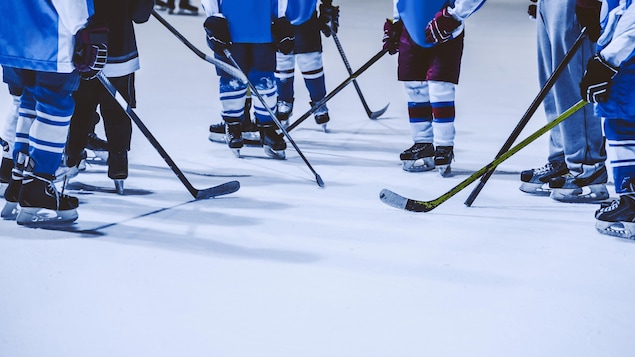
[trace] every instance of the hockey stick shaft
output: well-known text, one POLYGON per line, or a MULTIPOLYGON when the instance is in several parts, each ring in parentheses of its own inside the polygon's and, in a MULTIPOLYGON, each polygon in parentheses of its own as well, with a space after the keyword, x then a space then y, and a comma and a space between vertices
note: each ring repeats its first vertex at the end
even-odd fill
POLYGON ((530 135, 519 143, 505 152, 488 164, 474 173, 454 187, 436 199, 429 201, 422 201, 406 198, 398 195, 388 190, 383 190, 380 195, 383 202, 395 207, 417 212, 427 212, 437 207, 464 189, 480 177, 487 172, 496 168, 500 164, 565 120, 578 110, 585 106, 588 102, 581 100, 556 118, 530 135))
MULTIPOLYGON (((317 183, 320 187, 324 187, 324 182, 320 176, 311 165, 295 142, 277 118, 275 114, 271 109, 255 86, 248 79, 246 83, 247 83, 251 93, 257 97, 272 119, 285 136, 293 146, 302 159, 310 170, 314 175, 317 183)), ((236 68, 240 68, 238 64, 231 54, 230 50, 226 49, 224 51, 225 55, 236 68)))
MULTIPOLYGON (((580 34, 569 51, 548 79, 530 106, 499 151, 496 157, 498 157, 508 150, 513 144, 538 108, 548 93, 583 43, 586 36, 586 28, 583 28, 580 34)), ((493 168, 482 176, 480 181, 468 197, 464 204, 469 207, 474 201, 496 169, 493 168)))
POLYGON ((226 72, 232 76, 240 80, 244 83, 246 83, 247 79, 243 72, 227 63, 223 61, 208 55, 197 48, 189 41, 177 30, 166 20, 155 11, 157 10, 152 10, 152 15, 173 34, 184 44, 193 52, 199 57, 204 60, 214 65, 220 69, 226 72))
MULTIPOLYGON (((357 93, 364 108, 369 118, 375 119, 381 116, 388 108, 389 104, 382 109, 378 111, 374 112, 370 109, 363 95, 360 87, 355 78, 352 81, 357 93)), ((334 32, 331 34, 333 38, 339 53, 347 70, 349 75, 352 75, 353 73, 352 69, 346 56, 340 41, 336 33, 334 32)))
POLYGON ((305 120, 319 108, 336 95, 352 81, 358 77, 375 63, 382 57, 387 53, 388 49, 382 49, 369 60, 361 67, 347 78, 334 89, 323 98, 312 106, 312 108, 305 113, 291 124, 289 126, 286 130, 290 132, 292 130, 305 120))
POLYGON ((116 89, 102 71, 98 75, 98 79, 109 93, 118 103, 132 121, 137 125, 140 130, 158 152, 182 183, 195 199, 205 199, 213 196, 214 188, 210 188, 205 190, 198 190, 188 181, 184 174, 157 140, 137 115, 132 109, 126 100, 116 89))

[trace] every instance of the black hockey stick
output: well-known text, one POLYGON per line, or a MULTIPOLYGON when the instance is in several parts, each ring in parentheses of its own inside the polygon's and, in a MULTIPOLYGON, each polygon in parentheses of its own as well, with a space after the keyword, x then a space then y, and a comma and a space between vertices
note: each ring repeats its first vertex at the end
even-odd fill
POLYGON ((246 83, 247 79, 243 72, 236 68, 223 61, 208 55, 203 52, 197 48, 190 42, 180 33, 167 21, 162 17, 154 10, 152 10, 152 15, 162 24, 184 44, 191 50, 199 57, 204 60, 212 64, 236 78, 240 80, 244 83, 246 83))
POLYGON ((479 170, 439 197, 430 201, 421 201, 408 198, 400 195, 390 190, 386 189, 381 190, 379 197, 384 203, 393 207, 415 212, 427 212, 432 210, 440 205, 475 181, 487 172, 494 169, 501 163, 528 145, 566 119, 578 110, 588 104, 585 100, 581 100, 552 121, 541 128, 513 147, 506 151, 491 162, 479 170))
MULTIPOLYGON (((582 44, 586 35, 586 28, 583 28, 580 34, 569 51, 548 79, 515 128, 499 151, 496 157, 498 157, 508 150, 513 144, 542 102, 546 96, 579 48, 582 44)), ((495 167, 483 175, 480 181, 468 197, 464 204, 469 207, 474 201, 486 183, 495 171, 495 167)))
POLYGON ((103 72, 100 72, 97 77, 109 93, 118 103, 122 107, 128 116, 138 127, 144 135, 165 161, 187 189, 196 200, 209 198, 236 192, 240 187, 239 181, 230 181, 220 185, 201 190, 194 188, 176 164, 129 105, 129 104, 110 82, 103 72))
MULTIPOLYGON (((252 83, 248 79, 247 83, 251 93, 257 97, 267 111, 270 116, 275 123, 289 141, 293 146, 302 159, 315 176, 316 182, 320 187, 324 187, 324 183, 322 179, 318 173, 314 169, 306 158, 301 151, 297 145, 277 118, 275 114, 267 104, 265 100, 259 92, 252 83)), ((225 56, 229 59, 236 68, 240 68, 238 64, 233 57, 231 53, 227 48, 224 51, 225 56)))
MULTIPOLYGON (((380 110, 373 112, 369 107, 361 91, 360 87, 355 79, 353 79, 353 84, 365 110, 367 114, 370 119, 375 119, 379 117, 384 114, 390 104, 390 103, 380 110)), ((340 41, 335 31, 334 32, 330 24, 331 28, 331 34, 333 38, 339 53, 342 59, 347 70, 349 75, 352 75, 353 73, 352 69, 346 56, 340 41)), ((322 2, 323 6, 332 6, 332 0, 323 0, 322 2)))
POLYGON ((291 124, 290 123, 289 127, 285 130, 290 131, 292 130, 305 120, 319 108, 338 93, 352 81, 354 80, 371 66, 387 53, 388 49, 382 49, 361 67, 347 78, 334 89, 323 98, 312 106, 309 110, 291 124))

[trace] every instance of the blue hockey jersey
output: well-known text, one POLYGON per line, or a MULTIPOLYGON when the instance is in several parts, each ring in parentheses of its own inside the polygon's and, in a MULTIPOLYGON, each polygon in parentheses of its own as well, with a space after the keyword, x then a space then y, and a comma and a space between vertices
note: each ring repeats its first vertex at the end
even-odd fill
POLYGON ((0 24, 0 64, 12 67, 48 72, 69 73, 74 70, 72 59, 74 48, 74 35, 87 24, 88 18, 94 14, 93 0, 2 0, 0 4, 0 13, 4 17, 0 24))
POLYGON ((283 17, 286 7, 286 0, 202 0, 201 4, 207 16, 218 15, 224 16, 229 22, 230 33, 232 41, 236 43, 268 43, 273 42, 273 37, 271 31, 271 24, 273 19, 283 17))
POLYGON ((304 23, 310 19, 313 14, 316 10, 317 4, 317 0, 288 0, 288 2, 285 14, 288 20, 294 25, 299 25, 304 23))

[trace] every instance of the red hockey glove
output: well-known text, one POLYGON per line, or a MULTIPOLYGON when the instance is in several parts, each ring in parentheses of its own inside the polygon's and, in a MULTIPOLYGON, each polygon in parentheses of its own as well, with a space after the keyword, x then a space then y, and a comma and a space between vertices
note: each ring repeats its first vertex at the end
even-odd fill
POLYGON ((400 39, 403 29, 403 24, 400 20, 393 23, 393 21, 387 18, 383 29, 384 33, 382 41, 383 43, 383 50, 387 50, 390 55, 393 55, 399 51, 399 47, 400 39))
POLYGON ((89 23, 86 27, 77 32, 75 39, 75 52, 73 58, 73 63, 83 79, 90 79, 95 78, 104 67, 107 61, 108 47, 108 27, 103 23, 89 23))
POLYGON ((453 16, 448 14, 447 7, 437 13, 433 19, 429 22, 425 29, 426 42, 433 43, 442 43, 451 39, 452 33, 455 30, 461 25, 461 21, 456 20, 453 16))

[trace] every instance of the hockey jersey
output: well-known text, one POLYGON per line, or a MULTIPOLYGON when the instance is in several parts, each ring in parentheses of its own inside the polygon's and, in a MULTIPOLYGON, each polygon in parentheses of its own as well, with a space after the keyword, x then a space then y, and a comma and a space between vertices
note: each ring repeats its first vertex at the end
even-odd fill
MULTIPOLYGON (((425 42, 425 28, 430 21, 434 18, 435 14, 446 6, 450 7, 448 12, 458 20, 462 22, 481 7, 486 0, 427 0, 423 1, 419 0, 394 0, 394 20, 401 20, 409 34, 416 44, 422 47, 432 47, 436 44, 425 42)), ((462 23, 452 34, 453 39, 457 36, 465 29, 462 23)))
POLYGON ((273 42, 271 30, 271 24, 273 19, 285 16, 286 4, 287 0, 202 0, 201 5, 207 16, 213 16, 223 15, 228 21, 232 42, 239 43, 268 43, 273 42))
POLYGON ((72 63, 75 42, 73 37, 87 22, 94 12, 93 0, 78 0, 74 1, 62 0, 2 0, 0 4, 0 13, 4 17, 0 24, 0 64, 12 67, 47 72, 70 73, 75 69, 72 63))
POLYGON ((294 25, 299 25, 304 23, 310 19, 315 12, 317 7, 317 0, 288 0, 288 2, 285 14, 288 20, 294 25))

